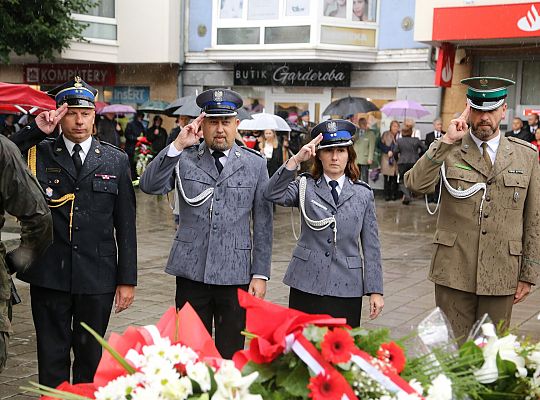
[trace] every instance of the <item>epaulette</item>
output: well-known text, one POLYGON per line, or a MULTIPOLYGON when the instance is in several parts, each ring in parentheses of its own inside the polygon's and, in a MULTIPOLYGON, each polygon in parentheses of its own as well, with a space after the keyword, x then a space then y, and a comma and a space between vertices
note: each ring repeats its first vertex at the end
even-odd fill
POLYGON ((303 177, 314 179, 312 174, 308 172, 304 172, 299 174, 298 174, 296 178, 297 181, 301 180, 299 179, 303 177))
POLYGON ((361 180, 358 180, 354 181, 350 180, 351 183, 353 184, 360 185, 370 190, 370 191, 374 190, 370 187, 370 185, 365 182, 361 180))
POLYGON ((116 146, 108 142, 103 141, 99 141, 100 144, 103 145, 110 147, 116 150, 118 150, 124 153, 125 153, 125 151, 119 147, 116 146))
POLYGON ((247 151, 256 155, 262 158, 264 158, 264 156, 258 151, 254 149, 252 149, 246 146, 239 146, 240 149, 247 151))
POLYGON ((507 137, 507 139, 511 141, 524 146, 534 151, 537 151, 537 147, 530 143, 524 140, 514 137, 507 137))

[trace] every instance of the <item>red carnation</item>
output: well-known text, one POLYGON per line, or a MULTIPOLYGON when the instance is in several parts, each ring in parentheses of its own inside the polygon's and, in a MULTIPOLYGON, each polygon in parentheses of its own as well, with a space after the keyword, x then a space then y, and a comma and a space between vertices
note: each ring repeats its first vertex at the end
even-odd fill
POLYGON ((355 350, 354 342, 348 331, 344 329, 337 328, 329 331, 325 334, 321 347, 323 357, 328 361, 336 364, 347 362, 351 359, 351 353, 355 350))
POLYGON ((309 397, 315 400, 341 400, 344 393, 347 388, 343 386, 347 384, 343 378, 337 371, 334 370, 329 372, 324 372, 314 377, 310 378, 310 382, 308 385, 308 389, 310 390, 309 397))
POLYGON ((406 362, 406 358, 404 352, 401 347, 397 344, 392 341, 388 343, 383 343, 380 348, 377 352, 377 358, 391 365, 397 374, 401 373, 405 366, 406 362))

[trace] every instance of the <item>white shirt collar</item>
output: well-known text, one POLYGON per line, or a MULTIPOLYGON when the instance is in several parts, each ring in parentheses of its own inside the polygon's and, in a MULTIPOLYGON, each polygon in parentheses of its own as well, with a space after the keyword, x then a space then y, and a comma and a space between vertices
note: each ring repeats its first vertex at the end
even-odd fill
MULTIPOLYGON (((496 154, 498 147, 499 147, 501 135, 499 130, 499 134, 495 137, 486 142, 489 150, 494 153, 496 154)), ((479 139, 474 135, 470 131, 470 135, 473 140, 479 149, 481 149, 481 146, 484 141, 483 141, 479 139)))
POLYGON ((338 183, 338 192, 340 192, 343 188, 344 183, 346 178, 346 176, 344 173, 340 178, 336 179, 332 179, 325 174, 324 173, 324 177, 329 187, 329 181, 336 180, 338 183))
MULTIPOLYGON (((90 136, 84 141, 80 143, 79 143, 85 156, 89 153, 92 142, 92 136, 90 136)), ((73 148, 75 145, 75 143, 66 138, 63 134, 62 137, 63 139, 70 156, 73 154, 73 148)))

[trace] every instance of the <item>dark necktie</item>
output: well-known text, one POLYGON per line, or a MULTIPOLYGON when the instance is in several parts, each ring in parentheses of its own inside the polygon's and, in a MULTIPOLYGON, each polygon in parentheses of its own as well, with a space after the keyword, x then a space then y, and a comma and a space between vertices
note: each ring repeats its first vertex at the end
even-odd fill
POLYGON ((333 198, 336 205, 338 204, 338 200, 339 196, 337 190, 338 182, 334 180, 328 181, 331 188, 331 193, 333 198))
POLYGON ((215 165, 217 169, 219 174, 221 173, 223 169, 223 165, 220 161, 219 159, 222 157, 226 156, 225 155, 223 152, 219 151, 214 151, 212 154, 213 158, 214 156, 215 165))
POLYGON ((488 167, 489 170, 491 170, 492 166, 492 162, 488 152, 487 149, 488 146, 486 141, 481 144, 481 146, 483 150, 483 158, 488 167))
POLYGON ((83 148, 79 144, 75 144, 73 148, 73 151, 72 158, 77 174, 78 176, 79 174, 83 163, 81 158, 80 156, 80 152, 83 148))

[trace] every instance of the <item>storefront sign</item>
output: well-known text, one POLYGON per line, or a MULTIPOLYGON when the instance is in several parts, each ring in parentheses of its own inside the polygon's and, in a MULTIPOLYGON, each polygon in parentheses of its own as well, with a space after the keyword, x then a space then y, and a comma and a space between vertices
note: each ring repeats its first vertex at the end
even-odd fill
POLYGON ((455 53, 456 49, 455 46, 449 43, 443 43, 439 51, 436 67, 435 80, 435 85, 441 87, 451 87, 452 83, 453 74, 455 58, 455 53))
POLYGON ((540 109, 526 109, 523 111, 523 115, 526 116, 532 115, 535 114, 540 115, 540 109))
POLYGON ((321 25, 321 43, 341 45, 359 46, 368 47, 375 47, 376 41, 376 29, 350 28, 333 26, 321 25))
POLYGON ((110 64, 28 64, 24 66, 24 83, 30 84, 53 85, 58 85, 63 83, 76 76, 80 76, 84 81, 93 86, 113 86, 115 83, 115 66, 110 64))
POLYGON ((433 27, 433 41, 439 41, 489 39, 535 37, 540 36, 540 1, 516 4, 504 4, 484 6, 434 8, 433 27))
POLYGON ((117 86, 113 88, 113 93, 111 101, 112 103, 131 104, 142 104, 150 99, 150 88, 146 86, 117 86))
POLYGON ((311 86, 334 87, 345 87, 350 86, 350 80, 351 68, 350 64, 330 64, 236 64, 234 70, 234 85, 273 86, 311 86))

